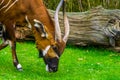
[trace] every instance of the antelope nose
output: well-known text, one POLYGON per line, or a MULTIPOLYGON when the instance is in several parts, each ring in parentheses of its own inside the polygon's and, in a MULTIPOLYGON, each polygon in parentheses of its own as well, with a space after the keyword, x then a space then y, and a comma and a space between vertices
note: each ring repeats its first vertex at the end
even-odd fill
POLYGON ((53 73, 54 72, 58 71, 57 70, 57 66, 52 66, 53 73))

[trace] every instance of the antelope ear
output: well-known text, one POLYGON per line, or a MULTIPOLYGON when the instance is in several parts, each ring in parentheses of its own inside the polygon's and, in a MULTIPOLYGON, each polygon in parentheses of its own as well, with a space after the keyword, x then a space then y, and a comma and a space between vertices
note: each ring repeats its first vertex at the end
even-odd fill
POLYGON ((32 26, 27 16, 25 16, 25 20, 26 20, 28 24, 28 28, 32 29, 32 26))
POLYGON ((39 33, 41 33, 41 37, 47 38, 48 36, 47 31, 46 33, 45 27, 41 22, 35 19, 34 20, 34 26, 39 33))

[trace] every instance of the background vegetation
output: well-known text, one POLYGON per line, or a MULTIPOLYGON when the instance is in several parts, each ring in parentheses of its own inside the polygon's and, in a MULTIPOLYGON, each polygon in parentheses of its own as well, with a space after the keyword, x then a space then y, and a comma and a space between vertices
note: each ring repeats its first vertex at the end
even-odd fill
POLYGON ((17 43, 17 53, 19 60, 19 61, 22 65, 24 70, 21 72, 17 71, 13 65, 12 62, 12 57, 10 47, 8 47, 2 50, 0 50, 0 80, 120 80, 120 59, 119 54, 108 50, 103 49, 105 48, 86 47, 80 47, 70 46, 68 45, 60 59, 58 72, 54 73, 49 73, 45 71, 45 65, 42 58, 38 58, 38 52, 35 46, 35 43, 33 42, 25 42, 23 43, 17 43))
MULTIPOLYGON (((97 5, 102 5, 104 8, 109 9, 120 9, 120 0, 67 0, 67 11, 70 12, 80 12, 78 11, 82 12, 80 11, 85 11, 94 7, 99 6, 97 5)), ((55 10, 55 9, 58 4, 60 0, 44 0, 45 3, 47 7, 53 10, 55 10)))

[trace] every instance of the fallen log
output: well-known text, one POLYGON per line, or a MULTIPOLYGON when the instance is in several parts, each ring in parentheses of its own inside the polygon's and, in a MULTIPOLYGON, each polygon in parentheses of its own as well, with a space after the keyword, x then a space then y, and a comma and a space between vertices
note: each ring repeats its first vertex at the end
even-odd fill
MULTIPOLYGON (((113 10, 104 9, 103 7, 97 7, 95 8, 85 12, 73 12, 67 13, 70 25, 70 33, 69 37, 68 44, 75 45, 83 46, 94 45, 99 45, 104 46, 111 47, 109 43, 108 37, 106 37, 106 36, 101 29, 105 27, 106 27, 107 24, 110 19, 116 18, 116 14, 118 17, 120 14, 120 10, 117 9, 113 10)), ((34 38, 30 29, 26 27, 17 27, 16 30, 16 38, 19 40, 34 40, 34 38)), ((114 47, 110 48, 116 51, 120 51, 120 43, 119 45, 120 41, 120 40, 117 40, 116 43, 116 47, 112 48, 114 47)), ((64 26, 63 25, 62 11, 61 13, 60 11, 59 15, 60 15, 59 17, 60 25, 64 26)), ((50 10, 49 11, 49 12, 53 20, 54 11, 50 10)), ((61 27, 61 28, 63 32, 63 27, 61 27)))

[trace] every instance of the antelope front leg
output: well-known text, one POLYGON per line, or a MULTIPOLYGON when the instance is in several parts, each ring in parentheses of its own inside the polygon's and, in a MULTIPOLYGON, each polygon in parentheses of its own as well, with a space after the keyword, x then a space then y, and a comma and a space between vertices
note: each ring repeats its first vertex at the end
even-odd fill
POLYGON ((14 41, 10 41, 10 45, 12 50, 12 54, 13 62, 14 66, 20 71, 22 71, 22 67, 18 60, 16 52, 16 42, 14 41))

